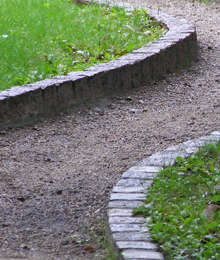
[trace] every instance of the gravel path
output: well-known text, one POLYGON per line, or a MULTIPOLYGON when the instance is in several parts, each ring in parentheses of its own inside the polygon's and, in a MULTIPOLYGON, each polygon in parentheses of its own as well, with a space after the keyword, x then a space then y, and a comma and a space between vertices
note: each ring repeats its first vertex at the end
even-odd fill
POLYGON ((101 250, 95 244, 91 244, 89 231, 93 230, 95 234, 100 234, 100 222, 104 219, 109 194, 113 186, 120 177, 121 173, 143 158, 172 145, 197 137, 205 135, 220 128, 220 3, 207 6, 196 2, 180 1, 167 1, 135 1, 136 6, 152 7, 176 16, 183 17, 195 24, 197 28, 200 51, 199 61, 191 67, 174 75, 170 75, 162 80, 129 92, 126 96, 101 100, 95 105, 78 109, 69 114, 33 127, 0 132, 0 243, 0 259, 11 259, 16 256, 21 258, 27 256, 31 259, 62 259, 76 260, 103 259, 101 250))

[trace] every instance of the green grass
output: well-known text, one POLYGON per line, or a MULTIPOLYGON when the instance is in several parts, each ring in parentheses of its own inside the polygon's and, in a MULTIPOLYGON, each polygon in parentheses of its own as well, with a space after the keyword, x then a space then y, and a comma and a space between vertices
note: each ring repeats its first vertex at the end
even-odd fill
POLYGON ((26 84, 30 83, 57 75, 64 75, 71 71, 83 70, 95 64, 107 62, 140 47, 162 35, 164 29, 160 27, 158 22, 151 20, 145 10, 135 11, 130 13, 118 8, 103 7, 95 5, 80 5, 74 4, 69 0, 1 0, 0 13, 0 90, 8 89, 12 86, 26 84))
POLYGON ((142 206, 134 211, 134 214, 140 214, 150 217, 149 227, 152 234, 153 240, 160 244, 161 248, 167 259, 172 260, 194 259, 203 260, 220 259, 220 166, 220 141, 215 145, 209 145, 205 147, 195 155, 187 159, 178 158, 177 163, 174 167, 168 167, 159 173, 148 193, 146 203, 151 205, 148 207, 142 206))
POLYGON ((211 4, 218 2, 215 0, 197 0, 197 1, 205 4, 206 5, 213 5, 211 4))
POLYGON ((94 257, 94 260, 116 260, 120 259, 121 255, 115 248, 109 236, 107 229, 108 224, 106 221, 102 220, 101 220, 99 224, 98 229, 96 226, 96 232, 92 231, 91 229, 90 234, 90 235, 92 239, 91 242, 98 246, 100 253, 99 255, 94 257))
MULTIPOLYGON (((81 234, 81 237, 74 239, 74 243, 78 244, 79 247, 89 255, 90 255, 90 259, 95 260, 116 260, 120 259, 121 254, 118 252, 113 244, 109 235, 108 226, 107 220, 104 218, 99 218, 98 222, 92 224, 94 225, 90 226, 82 225, 84 226, 78 226, 78 234, 81 234)), ((88 257, 85 256, 86 260, 88 257)))

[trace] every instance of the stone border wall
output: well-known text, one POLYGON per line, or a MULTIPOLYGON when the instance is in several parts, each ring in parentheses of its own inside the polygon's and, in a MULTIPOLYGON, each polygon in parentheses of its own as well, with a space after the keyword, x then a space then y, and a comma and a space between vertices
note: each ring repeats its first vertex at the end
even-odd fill
POLYGON ((110 196, 110 201, 108 205, 108 219, 111 238, 113 244, 120 254, 120 259, 125 260, 163 260, 164 258, 156 244, 152 243, 147 226, 147 220, 143 217, 132 216, 132 210, 144 204, 144 201, 146 197, 147 190, 151 185, 158 172, 163 169, 163 166, 174 165, 177 157, 181 157, 186 158, 197 152, 203 145, 210 143, 215 143, 220 140, 220 131, 216 131, 207 136, 185 142, 179 145, 169 147, 165 151, 156 153, 140 162, 136 166, 132 167, 125 172, 123 174, 121 178, 114 188, 110 196))
MULTIPOLYGON (((150 16, 164 23, 169 30, 163 37, 131 53, 111 62, 91 67, 84 71, 70 73, 66 76, 61 76, 50 79, 43 80, 32 84, 21 86, 17 86, 5 91, 0 92, 0 129, 10 127, 32 124, 40 119, 57 115, 60 111, 66 111, 74 107, 88 102, 92 102, 98 98, 115 95, 119 92, 123 92, 129 89, 138 87, 152 80, 161 78, 164 74, 174 72, 188 65, 197 58, 197 40, 195 28, 187 23, 184 19, 178 19, 162 13, 154 12, 149 12, 150 16)), ((122 7, 129 11, 135 10, 132 6, 122 3, 116 5, 122 7)), ((101 0, 100 3, 105 3, 101 0)))

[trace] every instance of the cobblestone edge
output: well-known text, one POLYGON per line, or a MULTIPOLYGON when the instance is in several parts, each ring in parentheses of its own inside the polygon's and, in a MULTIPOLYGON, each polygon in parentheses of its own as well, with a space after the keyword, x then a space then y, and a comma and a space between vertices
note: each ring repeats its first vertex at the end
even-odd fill
POLYGON ((145 200, 147 191, 159 171, 163 169, 163 167, 170 165, 171 166, 175 164, 176 158, 180 156, 184 158, 188 157, 197 152, 200 148, 209 143, 215 143, 220 140, 220 131, 213 131, 210 135, 184 142, 178 145, 168 147, 166 150, 156 153, 151 156, 144 159, 135 166, 132 167, 122 174, 122 177, 114 187, 110 196, 110 200, 108 206, 108 221, 111 238, 113 244, 120 254, 120 259, 125 260, 163 260, 164 257, 159 250, 156 244, 152 243, 147 225, 147 218, 132 216, 132 211, 137 207, 143 205, 145 200))
MULTIPOLYGON (((188 65, 197 58, 197 38, 195 28, 183 19, 178 19, 162 13, 150 11, 148 13, 157 20, 162 21, 169 30, 163 37, 131 53, 111 62, 94 66, 84 71, 70 73, 66 76, 61 76, 50 79, 43 80, 32 84, 21 86, 15 86, 8 90, 0 92, 0 129, 8 127, 23 126, 23 125, 32 124, 40 119, 56 115, 62 111, 67 111, 72 108, 79 105, 94 101, 98 98, 115 95, 125 92, 130 88, 136 88, 153 80, 161 78, 164 74, 174 72, 188 65)), ((117 3, 117 6, 123 7, 128 11, 135 10, 131 5, 123 3, 117 3)), ((105 4, 110 2, 106 1, 98 1, 105 4)))

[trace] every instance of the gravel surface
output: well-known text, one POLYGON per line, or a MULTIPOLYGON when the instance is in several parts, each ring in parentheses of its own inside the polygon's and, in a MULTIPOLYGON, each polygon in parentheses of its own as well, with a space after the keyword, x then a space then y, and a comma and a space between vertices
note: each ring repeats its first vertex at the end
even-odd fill
POLYGON ((189 68, 174 75, 170 75, 162 80, 129 92, 125 95, 112 98, 99 100, 96 105, 80 108, 67 115, 62 115, 55 119, 30 127, 0 132, 0 260, 7 259, 40 259, 45 260, 54 259, 85 260, 104 259, 103 252, 96 243, 91 242, 91 230, 96 236, 101 237, 101 223, 105 217, 109 193, 123 172, 140 160, 171 145, 204 135, 220 128, 220 2, 209 6, 196 2, 180 1, 167 1, 135 1, 136 5, 159 10, 179 17, 183 17, 197 26, 200 55, 198 62, 189 68))

